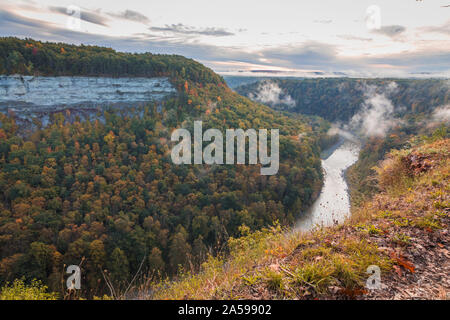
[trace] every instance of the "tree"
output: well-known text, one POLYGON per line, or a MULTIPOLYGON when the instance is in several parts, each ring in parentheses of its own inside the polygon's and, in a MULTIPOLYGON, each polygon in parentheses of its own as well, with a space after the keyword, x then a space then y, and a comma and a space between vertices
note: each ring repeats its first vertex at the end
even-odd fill
POLYGON ((203 240, 203 238, 200 234, 198 238, 194 240, 193 245, 192 253, 195 260, 196 264, 197 265, 201 263, 206 259, 207 253, 207 248, 204 243, 203 240))
POLYGON ((151 272, 159 273, 163 273, 165 266, 164 260, 162 258, 162 253, 160 249, 156 247, 154 247, 151 252, 148 258, 149 268, 151 272))
POLYGON ((54 249, 47 245, 41 242, 32 242, 30 248, 29 255, 31 259, 31 262, 34 266, 33 270, 34 272, 34 276, 40 279, 47 279, 47 276, 51 273, 52 269, 53 261, 53 253, 54 249))
POLYGON ((172 238, 169 250, 169 255, 170 265, 173 272, 175 272, 181 267, 185 268, 189 262, 191 250, 191 246, 187 243, 186 238, 186 231, 181 226, 179 229, 180 231, 175 234, 172 238))
POLYGON ((93 267, 97 270, 103 267, 105 263, 106 259, 106 255, 103 242, 100 240, 95 240, 91 242, 89 247, 90 255, 89 255, 91 263, 92 263, 93 267))
POLYGON ((117 247, 112 251, 110 259, 108 262, 108 270, 111 277, 111 280, 114 284, 121 285, 128 279, 129 275, 129 263, 127 258, 124 252, 119 248, 117 247))

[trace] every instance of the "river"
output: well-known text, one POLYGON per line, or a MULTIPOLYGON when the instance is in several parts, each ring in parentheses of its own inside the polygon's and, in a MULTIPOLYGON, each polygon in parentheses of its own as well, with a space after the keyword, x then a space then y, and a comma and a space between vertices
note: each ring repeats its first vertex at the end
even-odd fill
MULTIPOLYGON (((28 120, 33 116, 40 115, 48 118, 49 113, 69 109, 79 112, 83 110, 96 112, 98 105, 111 105, 122 103, 127 106, 149 101, 160 101, 165 97, 175 92, 175 88, 171 85, 167 78, 116 78, 94 77, 43 77, 21 76, 0 76, 0 112, 14 112, 17 118, 28 120)), ((357 161, 360 147, 356 141, 348 132, 342 132, 340 142, 323 153, 322 166, 325 172, 323 188, 318 198, 310 208, 296 223, 295 230, 306 231, 319 225, 327 226, 341 222, 350 215, 350 204, 347 184, 344 176, 345 170, 357 161)), ((42 123, 46 124, 48 120, 44 118, 42 123)))
POLYGON ((360 146, 356 139, 348 139, 341 136, 341 141, 336 145, 323 153, 328 156, 322 159, 322 167, 324 171, 324 184, 319 196, 307 212, 305 212, 297 222, 294 228, 297 231, 308 231, 317 226, 329 226, 335 224, 342 223, 350 214, 350 203, 348 187, 345 178, 345 171, 358 160, 360 146))

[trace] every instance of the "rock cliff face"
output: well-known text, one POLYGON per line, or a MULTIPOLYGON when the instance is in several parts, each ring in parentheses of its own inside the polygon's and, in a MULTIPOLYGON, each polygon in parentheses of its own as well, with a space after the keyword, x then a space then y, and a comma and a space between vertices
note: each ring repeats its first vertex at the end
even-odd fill
POLYGON ((176 93, 175 89, 166 77, 148 78, 120 78, 98 77, 45 77, 17 76, 0 76, 0 112, 13 113, 19 121, 28 122, 33 117, 39 117, 46 124, 49 114, 65 110, 69 110, 76 115, 82 116, 97 111, 104 106, 123 106, 131 104, 136 105, 153 101, 160 101, 167 96, 176 93))

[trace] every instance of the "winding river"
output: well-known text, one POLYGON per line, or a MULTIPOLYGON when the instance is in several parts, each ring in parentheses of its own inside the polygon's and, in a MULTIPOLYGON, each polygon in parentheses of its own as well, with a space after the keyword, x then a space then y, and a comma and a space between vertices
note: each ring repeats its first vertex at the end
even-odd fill
POLYGON ((308 231, 319 226, 328 226, 343 222, 350 214, 350 202, 348 188, 345 178, 345 171, 358 160, 360 146, 356 139, 349 139, 341 136, 341 141, 335 146, 324 152, 328 156, 322 159, 322 166, 324 170, 324 184, 319 196, 310 208, 297 222, 294 229, 297 231, 308 231))
MULTIPOLYGON (((78 112, 96 110, 99 105, 112 105, 122 103, 128 106, 134 103, 153 101, 160 101, 165 97, 175 92, 175 90, 167 78, 125 78, 81 77, 42 77, 20 76, 0 76, 0 112, 14 112, 19 119, 28 120, 37 114, 48 117, 49 112, 62 111, 68 108, 78 112)), ((311 207, 297 222, 294 229, 301 231, 307 231, 312 229, 316 226, 327 226, 341 222, 350 215, 350 204, 347 184, 344 176, 345 170, 357 161, 360 147, 356 140, 348 132, 342 132, 341 138, 338 144, 323 153, 327 155, 322 160, 322 164, 325 174, 323 187, 319 196, 311 207)))

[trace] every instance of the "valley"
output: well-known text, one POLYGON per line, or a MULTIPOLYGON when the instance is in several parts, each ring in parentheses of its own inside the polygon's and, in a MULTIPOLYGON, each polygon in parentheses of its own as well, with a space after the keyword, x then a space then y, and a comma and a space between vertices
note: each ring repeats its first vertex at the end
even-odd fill
MULTIPOLYGON (((78 71, 73 64, 64 63, 88 52, 94 69, 101 68, 99 74, 115 78, 97 78, 89 87, 94 94, 106 81, 117 82, 118 70, 135 70, 131 81, 138 82, 134 77, 166 77, 176 92, 165 97, 160 101, 152 101, 126 108, 105 108, 101 114, 88 117, 72 117, 73 111, 65 107, 51 116, 48 124, 32 118, 34 126, 23 130, 20 115, 0 113, 0 188, 1 192, 0 211, 0 281, 4 283, 23 278, 26 282, 38 278, 53 291, 60 292, 60 280, 64 275, 64 265, 83 264, 82 281, 85 285, 80 293, 84 297, 123 294, 136 273, 153 281, 177 275, 182 270, 196 270, 209 255, 216 255, 227 250, 227 242, 230 237, 239 235, 239 229, 243 224, 251 230, 257 230, 277 220, 284 225, 292 224, 301 210, 308 208, 320 191, 322 178, 319 141, 326 136, 329 125, 319 118, 312 121, 300 115, 287 116, 255 103, 231 91, 219 76, 200 64, 179 56, 115 53, 108 49, 43 43, 8 38, 0 40, 0 52, 14 51, 32 63, 38 76, 46 77, 55 76, 90 76, 90 72, 78 71), (178 128, 192 129, 197 120, 202 120, 204 130, 215 128, 224 131, 229 128, 256 129, 279 129, 280 159, 278 174, 274 176, 261 176, 259 165, 176 165, 171 161, 170 150, 175 143, 170 141, 172 131, 178 128), (39 59, 43 56, 53 56, 59 68, 46 73, 48 61, 39 59), (115 68, 95 65, 96 59, 108 59, 115 68), (108 287, 110 282, 114 284, 117 294, 113 294, 108 287), (302 133, 302 142, 297 138, 302 133)), ((8 65, 12 73, 21 72, 22 65, 8 65)), ((53 98, 58 101, 67 96, 67 90, 63 90, 53 98)), ((130 72, 123 72, 123 76, 131 77, 130 72)), ((91 65, 85 61, 83 67, 91 65)))
POLYGON ((308 210, 302 214, 292 229, 305 232, 317 228, 336 225, 345 221, 350 215, 350 196, 347 183, 345 178, 346 170, 358 160, 358 155, 361 147, 356 143, 341 137, 342 141, 338 142, 336 146, 333 146, 328 157, 322 159, 322 167, 324 171, 324 184, 319 196, 308 210))
MULTIPOLYGON (((130 296, 148 299, 230 299, 235 297, 248 299, 370 297, 364 291, 364 276, 368 265, 377 264, 387 275, 401 267, 412 274, 409 259, 403 258, 412 248, 407 237, 425 238, 427 231, 447 248, 448 202, 448 119, 449 87, 446 79, 264 79, 260 81, 229 79, 230 85, 219 75, 194 60, 174 55, 135 54, 118 52, 108 48, 42 42, 29 39, 0 38, 0 198, 0 283, 30 283, 36 278, 56 296, 65 297, 60 285, 66 265, 83 265, 82 287, 76 298, 107 297, 120 300, 130 296), (197 121, 202 121, 203 130, 214 129, 277 129, 279 133, 279 166, 276 175, 261 175, 261 164, 218 165, 213 163, 177 164, 171 161, 171 133, 178 129, 194 132, 197 121), (426 194, 425 205, 415 213, 401 206, 405 196, 415 209, 422 205, 407 194, 414 186, 426 194), (388 177, 399 175, 405 178, 392 181, 388 177), (418 163, 411 160, 410 155, 420 157, 418 163)), ((436 251, 436 264, 446 252, 436 251)))

